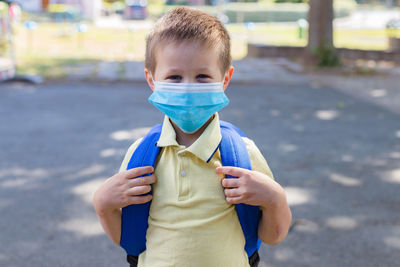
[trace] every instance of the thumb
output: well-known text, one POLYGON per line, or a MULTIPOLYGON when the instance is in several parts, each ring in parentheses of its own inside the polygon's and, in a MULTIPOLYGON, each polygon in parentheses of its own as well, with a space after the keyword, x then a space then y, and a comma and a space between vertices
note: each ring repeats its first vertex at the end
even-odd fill
POLYGON ((250 171, 242 168, 228 166, 224 166, 222 167, 217 167, 216 170, 217 173, 227 174, 232 176, 239 177, 244 175, 250 171))

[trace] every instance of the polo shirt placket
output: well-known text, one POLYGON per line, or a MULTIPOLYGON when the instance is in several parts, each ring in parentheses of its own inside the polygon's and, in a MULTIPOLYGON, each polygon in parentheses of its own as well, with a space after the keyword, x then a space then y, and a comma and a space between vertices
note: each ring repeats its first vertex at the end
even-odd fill
POLYGON ((187 157, 187 150, 182 147, 181 146, 177 152, 179 164, 178 172, 177 174, 179 182, 178 200, 181 201, 185 200, 189 197, 190 187, 191 184, 188 175, 188 170, 189 162, 187 161, 191 160, 187 157))

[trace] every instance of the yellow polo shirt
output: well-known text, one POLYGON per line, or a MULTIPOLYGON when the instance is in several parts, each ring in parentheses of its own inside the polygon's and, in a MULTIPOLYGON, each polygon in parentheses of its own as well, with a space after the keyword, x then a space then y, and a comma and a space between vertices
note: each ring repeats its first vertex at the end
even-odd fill
MULTIPOLYGON (((215 117, 202 134, 189 148, 177 143, 175 131, 168 118, 165 117, 160 138, 157 145, 162 147, 155 170, 157 181, 153 186, 153 197, 148 221, 149 225, 146 236, 146 250, 139 255, 138 267, 162 267, 166 266, 199 267, 240 267, 249 266, 248 257, 244 249, 245 241, 241 227, 236 213, 235 206, 226 202, 221 180, 223 176, 216 173, 215 168, 221 166, 219 150, 213 155, 221 140, 218 112, 215 117), (211 160, 207 164, 207 160, 212 156, 211 160)), ((252 140, 243 138, 248 150, 253 170, 264 173, 273 178, 272 174, 264 158, 252 140)), ((126 170, 129 160, 142 139, 138 139, 128 150, 121 166, 120 171, 126 170)))

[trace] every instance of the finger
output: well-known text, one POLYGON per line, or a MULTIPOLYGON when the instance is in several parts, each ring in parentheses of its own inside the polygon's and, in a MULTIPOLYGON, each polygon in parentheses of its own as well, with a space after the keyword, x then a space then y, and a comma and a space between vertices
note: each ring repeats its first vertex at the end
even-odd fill
POLYGON ((241 196, 240 191, 239 189, 235 188, 233 189, 225 189, 224 192, 225 196, 230 198, 239 197, 241 196))
POLYGON ((139 177, 132 179, 129 182, 129 187, 133 187, 146 185, 150 185, 155 183, 157 179, 155 174, 152 174, 148 176, 139 177))
POLYGON ((234 188, 239 187, 240 183, 239 179, 234 179, 226 178, 221 180, 223 181, 221 182, 223 187, 226 188, 234 188))
POLYGON ((225 167, 218 167, 216 168, 216 172, 219 173, 227 174, 232 176, 239 177, 243 175, 248 173, 249 171, 249 170, 241 168, 235 167, 223 166, 225 167))
POLYGON ((136 204, 142 204, 148 202, 152 199, 152 195, 148 194, 150 195, 138 196, 134 196, 130 197, 127 205, 136 204))
POLYGON ((231 204, 237 204, 242 203, 241 200, 242 200, 241 197, 226 197, 226 201, 231 204))
POLYGON ((154 168, 151 166, 147 166, 143 167, 139 167, 128 170, 125 173, 125 178, 129 179, 144 175, 149 173, 153 173, 154 172, 154 168))
POLYGON ((127 194, 131 196, 137 196, 145 194, 151 191, 151 186, 147 185, 143 186, 138 186, 131 188, 127 190, 127 194))

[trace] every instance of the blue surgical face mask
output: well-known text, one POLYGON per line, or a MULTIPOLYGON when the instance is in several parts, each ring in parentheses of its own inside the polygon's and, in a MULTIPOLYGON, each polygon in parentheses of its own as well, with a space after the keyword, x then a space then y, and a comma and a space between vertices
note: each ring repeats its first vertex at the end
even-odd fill
POLYGON ((223 87, 223 83, 178 83, 154 82, 155 87, 152 94, 149 98, 149 102, 170 118, 184 133, 194 133, 209 120, 212 115, 227 105, 229 101, 224 92, 223 87))

